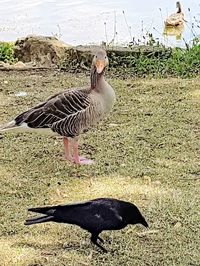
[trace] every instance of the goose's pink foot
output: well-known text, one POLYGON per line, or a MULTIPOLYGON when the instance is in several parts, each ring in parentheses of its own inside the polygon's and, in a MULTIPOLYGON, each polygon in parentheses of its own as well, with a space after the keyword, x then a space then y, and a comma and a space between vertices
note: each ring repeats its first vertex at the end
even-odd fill
POLYGON ((80 160, 79 164, 87 164, 88 165, 96 163, 94 161, 81 156, 80 158, 79 156, 79 162, 80 160))
POLYGON ((94 163, 95 162, 91 160, 81 156, 79 156, 78 151, 78 142, 76 141, 75 140, 73 144, 74 158, 74 163, 80 165, 84 164, 87 165, 85 164, 89 165, 94 163))
POLYGON ((74 163, 78 165, 89 165, 94 164, 94 161, 86 158, 82 156, 77 156, 79 157, 74 156, 74 163))

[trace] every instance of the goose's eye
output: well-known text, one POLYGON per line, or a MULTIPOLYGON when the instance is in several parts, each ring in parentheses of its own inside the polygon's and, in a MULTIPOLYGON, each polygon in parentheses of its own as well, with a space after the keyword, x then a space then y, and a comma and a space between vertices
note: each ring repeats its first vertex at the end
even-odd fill
POLYGON ((106 59, 107 59, 106 55, 105 58, 106 59))
POLYGON ((97 58, 97 54, 95 57, 97 58))

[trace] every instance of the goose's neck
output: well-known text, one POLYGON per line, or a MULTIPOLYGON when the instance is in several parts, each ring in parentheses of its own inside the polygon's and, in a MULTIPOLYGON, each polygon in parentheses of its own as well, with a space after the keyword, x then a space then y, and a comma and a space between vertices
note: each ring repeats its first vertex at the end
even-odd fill
POLYGON ((181 13, 182 11, 180 3, 179 3, 177 7, 178 8, 177 13, 181 13))
POLYGON ((103 72, 99 74, 97 72, 95 67, 93 66, 92 65, 90 77, 91 85, 91 89, 97 89, 101 83, 103 83, 105 81, 104 78, 104 74, 103 72))

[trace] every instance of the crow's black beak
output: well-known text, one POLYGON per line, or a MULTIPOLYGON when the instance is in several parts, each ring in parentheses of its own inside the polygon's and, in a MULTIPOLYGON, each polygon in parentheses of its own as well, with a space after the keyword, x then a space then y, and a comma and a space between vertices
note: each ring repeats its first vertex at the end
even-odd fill
POLYGON ((150 226, 148 224, 144 219, 141 223, 143 226, 148 227, 150 226))

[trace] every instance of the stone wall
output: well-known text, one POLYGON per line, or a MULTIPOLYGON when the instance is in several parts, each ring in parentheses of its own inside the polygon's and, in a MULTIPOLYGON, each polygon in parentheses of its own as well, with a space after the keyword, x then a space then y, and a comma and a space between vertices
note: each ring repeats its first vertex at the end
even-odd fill
MULTIPOLYGON (((38 36, 27 36, 27 37, 19 39, 15 42, 14 51, 14 55, 18 62, 18 63, 14 65, 10 65, 7 63, 0 63, 0 69, 12 69, 41 68, 59 68, 72 71, 81 71, 90 68, 92 56, 98 48, 99 46, 92 45, 84 46, 78 46, 74 47, 61 41, 54 37, 38 36)), ((155 57, 170 56, 171 52, 170 48, 157 47, 149 46, 134 46, 126 48, 124 47, 118 47, 114 46, 110 47, 101 46, 107 50, 111 67, 122 66, 126 67, 128 63, 133 61, 127 61, 128 58, 138 58, 141 54, 150 57, 155 57)))

